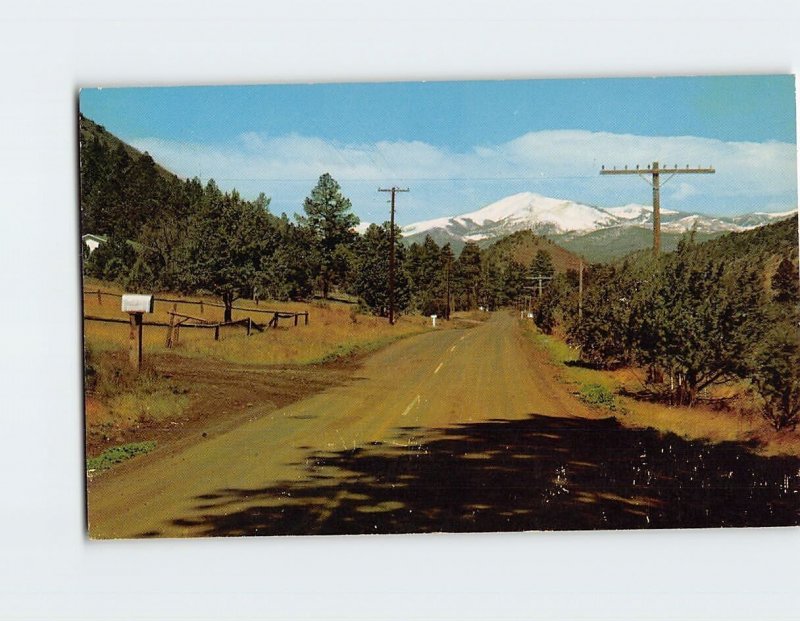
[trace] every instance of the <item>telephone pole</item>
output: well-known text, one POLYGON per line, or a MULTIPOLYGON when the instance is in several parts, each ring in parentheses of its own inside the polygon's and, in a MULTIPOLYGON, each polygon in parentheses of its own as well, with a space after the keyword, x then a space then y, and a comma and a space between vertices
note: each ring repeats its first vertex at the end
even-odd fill
POLYGON ((641 168, 637 164, 635 169, 630 169, 626 166, 622 169, 607 169, 602 165, 600 175, 609 175, 636 174, 652 186, 653 194, 653 253, 657 255, 660 251, 661 242, 660 227, 660 187, 677 174, 715 174, 715 169, 711 167, 705 168, 689 168, 688 164, 685 168, 678 168, 676 164, 672 168, 659 166, 659 161, 654 161, 651 167, 641 168), (665 179, 661 180, 661 175, 670 175, 665 179), (650 175, 651 179, 647 179, 646 175, 650 175))
POLYGON ((445 319, 449 321, 451 312, 451 304, 450 299, 451 295, 450 290, 451 257, 448 252, 446 267, 446 302, 445 319))
POLYGON ((409 192, 409 188, 401 189, 394 186, 390 188, 379 188, 378 192, 391 192, 391 206, 390 229, 390 246, 389 269, 389 321, 390 325, 394 325, 394 301, 395 267, 395 229, 394 222, 396 193, 401 192, 409 192))
MULTIPOLYGON (((543 281, 549 281, 554 278, 550 276, 545 276, 541 275, 533 275, 526 278, 529 280, 538 281, 538 296, 540 299, 543 294, 543 281)), ((537 288, 536 286, 532 285, 525 287, 530 290, 537 288)))

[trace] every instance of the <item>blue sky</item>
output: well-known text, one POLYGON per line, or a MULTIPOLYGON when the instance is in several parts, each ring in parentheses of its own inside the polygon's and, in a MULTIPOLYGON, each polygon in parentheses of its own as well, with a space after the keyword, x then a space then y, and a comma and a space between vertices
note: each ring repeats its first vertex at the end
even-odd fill
POLYGON ((793 76, 725 77, 507 81, 84 89, 80 96, 80 111, 182 176, 214 177, 223 189, 236 188, 250 198, 262 191, 272 198, 272 211, 296 213, 320 174, 328 171, 340 182, 362 221, 384 220, 386 195, 375 192, 378 186, 397 184, 412 188, 400 201, 397 220, 401 223, 466 212, 513 193, 528 191, 604 206, 650 201, 648 185, 634 177, 599 177, 600 165, 642 164, 657 159, 669 164, 714 165, 718 172, 712 176, 680 176, 664 186, 663 203, 668 208, 724 215, 759 210, 781 211, 796 207, 795 97, 793 76))

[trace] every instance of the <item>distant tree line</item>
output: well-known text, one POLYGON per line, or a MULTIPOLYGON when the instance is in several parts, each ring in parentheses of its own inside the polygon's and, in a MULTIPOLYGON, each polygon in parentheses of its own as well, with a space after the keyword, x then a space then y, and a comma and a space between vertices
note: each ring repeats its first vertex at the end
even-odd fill
MULTIPOLYGON (((311 298, 315 292, 326 299, 339 292, 357 296, 364 311, 386 316, 389 303, 389 256, 391 233, 388 223, 371 225, 360 235, 356 231, 359 221, 338 183, 325 172, 303 202, 301 215, 292 221, 284 214, 277 216, 269 211, 270 200, 263 193, 251 201, 243 199, 237 191, 223 192, 212 179, 204 185, 196 178, 183 181, 161 169, 147 153, 138 155, 123 144, 91 135, 81 142, 80 185, 82 232, 106 235, 109 239, 90 254, 84 247, 84 272, 89 276, 120 283, 131 289, 209 293, 220 297, 225 307, 225 319, 229 321, 234 301, 240 297, 286 300, 311 298)), ((447 317, 452 310, 468 310, 482 306, 494 308, 512 303, 524 292, 531 269, 552 274, 552 259, 542 250, 532 265, 523 265, 508 259, 488 259, 476 243, 468 242, 456 258, 449 244, 439 246, 430 238, 404 247, 399 227, 395 231, 396 272, 394 294, 395 311, 447 317)))
POLYGON ((584 361, 604 368, 633 365, 645 367, 650 388, 675 404, 692 406, 704 390, 720 384, 748 380, 761 401, 763 414, 777 428, 795 426, 800 418, 800 305, 797 258, 797 219, 792 219, 750 231, 726 235, 718 240, 697 244, 689 234, 674 252, 655 257, 644 251, 615 264, 595 265, 585 272, 582 318, 578 317, 577 283, 573 274, 559 275, 534 306, 534 320, 545 333, 559 327, 571 344, 578 347, 584 361))

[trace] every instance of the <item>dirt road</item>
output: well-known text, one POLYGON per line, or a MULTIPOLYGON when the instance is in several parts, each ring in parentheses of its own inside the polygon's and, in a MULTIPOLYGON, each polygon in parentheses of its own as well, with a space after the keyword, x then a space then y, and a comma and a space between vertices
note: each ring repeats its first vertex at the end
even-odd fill
POLYGON ((565 415, 573 404, 530 368, 529 348, 511 315, 494 314, 489 322, 470 329, 433 332, 401 341, 368 359, 353 382, 264 415, 256 406, 249 422, 220 436, 203 439, 176 454, 145 456, 94 481, 90 488, 90 532, 97 537, 124 537, 147 532, 183 536, 196 534, 196 528, 171 524, 175 518, 192 518, 197 512, 197 497, 216 489, 260 487, 282 481, 302 481, 309 477, 303 466, 313 452, 357 449, 373 442, 407 443, 403 428, 438 428, 461 422, 525 417, 531 411, 565 415))
POLYGON ((95 537, 177 536, 490 530, 716 525, 758 523, 767 507, 769 523, 797 523, 797 464, 755 457, 728 446, 717 468, 714 448, 651 432, 626 430, 615 421, 584 409, 554 377, 553 367, 532 348, 512 314, 494 313, 487 322, 473 328, 431 332, 397 342, 367 359, 352 381, 278 410, 254 407, 250 419, 237 427, 179 447, 136 458, 92 482, 89 489, 90 534, 95 537), (731 500, 730 487, 744 490, 740 503, 731 500), (719 504, 709 500, 708 488, 719 488, 719 504))

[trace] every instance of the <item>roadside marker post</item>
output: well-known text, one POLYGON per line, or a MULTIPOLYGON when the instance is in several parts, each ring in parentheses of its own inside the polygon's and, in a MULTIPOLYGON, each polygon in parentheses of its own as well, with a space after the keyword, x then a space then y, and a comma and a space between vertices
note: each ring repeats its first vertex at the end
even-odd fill
POLYGON ((142 363, 142 319, 144 313, 153 313, 154 299, 152 295, 144 295, 124 294, 122 296, 121 307, 123 312, 127 312, 130 317, 129 350, 129 360, 133 368, 139 373, 142 363))
POLYGON ((432 320, 432 327, 436 328, 436 323, 437 315, 435 314, 430 315, 430 316, 432 320))

